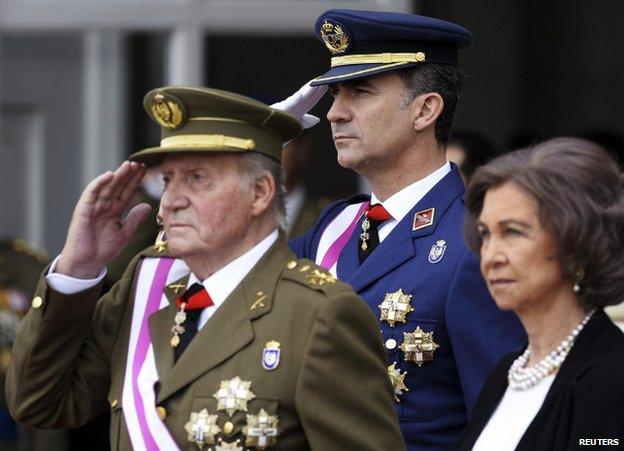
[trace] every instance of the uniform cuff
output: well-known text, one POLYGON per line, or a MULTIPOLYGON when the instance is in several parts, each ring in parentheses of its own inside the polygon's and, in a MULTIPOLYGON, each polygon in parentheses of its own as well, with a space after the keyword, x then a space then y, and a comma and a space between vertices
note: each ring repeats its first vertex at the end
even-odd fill
POLYGON ((48 272, 45 277, 49 287, 62 294, 69 295, 77 293, 94 287, 102 281, 106 274, 106 268, 102 269, 98 277, 91 279, 80 279, 71 277, 63 274, 55 273, 56 266, 60 256, 59 254, 53 261, 48 272))

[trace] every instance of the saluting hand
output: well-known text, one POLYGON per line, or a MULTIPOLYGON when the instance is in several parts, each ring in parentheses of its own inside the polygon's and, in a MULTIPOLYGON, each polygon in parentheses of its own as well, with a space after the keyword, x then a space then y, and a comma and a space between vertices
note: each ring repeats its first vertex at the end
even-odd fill
POLYGON ((103 268, 118 255, 142 222, 148 217, 151 208, 146 202, 133 207, 124 219, 122 216, 131 198, 136 191, 146 171, 145 166, 139 163, 126 161, 114 172, 107 172, 99 176, 87 185, 76 205, 68 231, 66 241, 56 268, 56 272, 73 277, 85 279, 97 277, 103 268))

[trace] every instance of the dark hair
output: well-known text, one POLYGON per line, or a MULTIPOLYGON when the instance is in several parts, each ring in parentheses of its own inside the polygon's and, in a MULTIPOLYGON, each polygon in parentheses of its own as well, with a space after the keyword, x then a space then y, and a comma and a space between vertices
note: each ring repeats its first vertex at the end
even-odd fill
POLYGON ((580 282, 580 297, 585 307, 614 305, 624 300, 624 181, 616 163, 603 148, 591 142, 574 138, 555 138, 529 148, 518 150, 499 157, 476 170, 468 187, 466 199, 468 213, 465 229, 467 242, 475 252, 479 252, 481 241, 477 232, 476 223, 482 209, 486 191, 512 181, 534 197, 538 204, 540 224, 555 237, 557 244, 557 255, 565 276, 574 279, 576 271, 582 269, 585 275, 580 282))
POLYGON ((406 93, 407 103, 411 103, 416 96, 426 93, 437 92, 442 98, 444 103, 443 110, 437 119, 435 125, 435 137, 438 142, 445 146, 448 142, 451 134, 462 84, 462 74, 456 66, 440 64, 424 64, 397 71, 406 88, 406 93))

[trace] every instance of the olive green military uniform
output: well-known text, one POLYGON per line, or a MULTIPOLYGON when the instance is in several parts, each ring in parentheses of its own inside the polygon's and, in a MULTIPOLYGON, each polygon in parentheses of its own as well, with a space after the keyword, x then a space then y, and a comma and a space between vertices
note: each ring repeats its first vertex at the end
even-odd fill
MULTIPOLYGON (((246 414, 257 414, 262 409, 278 418, 279 435, 274 450, 402 450, 404 446, 399 430, 376 319, 351 289, 308 260, 296 260, 281 236, 200 331, 176 363, 170 341, 175 312, 174 302, 150 317, 150 330, 160 382, 155 407, 181 449, 197 449, 189 440, 185 428, 192 412, 198 413, 203 409, 218 415, 219 437, 228 442, 245 439, 246 414), (250 390, 256 396, 247 403, 247 412, 237 411, 231 416, 219 409, 214 395, 222 383, 237 377, 251 383, 250 390), (274 370, 263 369, 262 362, 264 348, 271 341, 280 343, 281 354, 279 364, 274 370)), ((74 295, 61 295, 48 288, 42 279, 34 303, 15 342, 14 361, 9 374, 7 389, 10 410, 18 420, 35 427, 72 427, 83 423, 106 408, 112 408, 111 441, 113 449, 132 449, 123 415, 124 401, 121 397, 137 270, 145 259, 167 255, 156 246, 142 253, 131 265, 120 282, 98 302, 99 287, 74 295)), ((172 301, 176 295, 167 287, 166 294, 172 301)))

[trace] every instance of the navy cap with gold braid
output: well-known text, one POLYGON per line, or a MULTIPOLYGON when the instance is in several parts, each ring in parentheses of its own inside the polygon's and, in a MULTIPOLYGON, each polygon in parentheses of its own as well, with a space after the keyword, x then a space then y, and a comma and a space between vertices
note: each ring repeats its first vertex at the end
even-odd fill
POLYGON ((365 77, 421 64, 444 64, 457 65, 457 50, 472 44, 472 35, 467 29, 453 23, 433 18, 411 14, 371 11, 340 10, 336 9, 325 12, 318 18, 315 26, 317 37, 325 44, 331 55, 331 67, 329 71, 311 81, 311 85, 331 84, 365 77))
POLYGON ((142 150, 129 157, 133 161, 142 162, 150 166, 159 164, 164 155, 175 153, 219 152, 253 152, 260 153, 280 161, 283 143, 295 137, 303 129, 296 118, 281 111, 271 108, 263 103, 241 95, 221 90, 202 87, 163 87, 151 91, 144 97, 144 107, 148 114, 161 128, 161 139, 160 146, 142 150))

